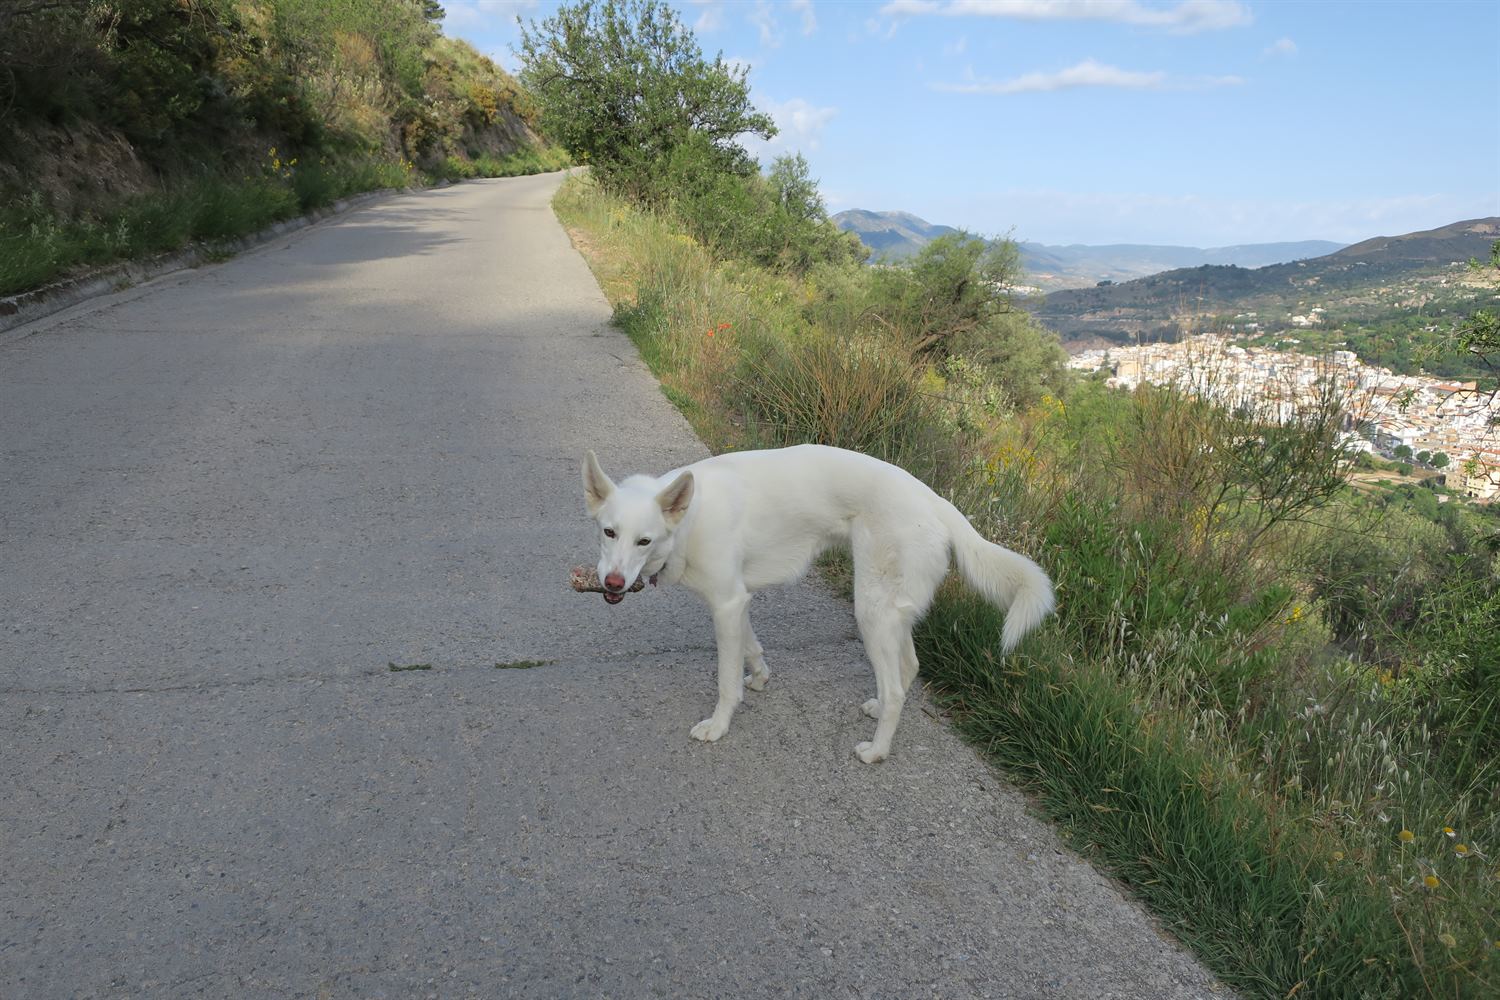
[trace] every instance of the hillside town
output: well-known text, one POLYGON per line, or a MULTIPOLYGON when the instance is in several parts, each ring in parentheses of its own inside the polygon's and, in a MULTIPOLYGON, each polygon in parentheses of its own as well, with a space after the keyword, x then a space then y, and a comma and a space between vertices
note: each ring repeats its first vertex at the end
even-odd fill
POLYGON ((1202 335, 1174 343, 1156 343, 1091 350, 1072 356, 1071 367, 1085 371, 1110 370, 1109 384, 1131 390, 1143 382, 1177 387, 1233 406, 1253 398, 1271 420, 1285 420, 1317 402, 1331 387, 1341 394, 1346 417, 1346 445, 1355 450, 1439 468, 1451 490, 1479 502, 1500 501, 1500 397, 1479 390, 1475 382, 1402 375, 1361 363, 1353 351, 1336 350, 1323 357, 1237 345, 1221 335, 1202 335))

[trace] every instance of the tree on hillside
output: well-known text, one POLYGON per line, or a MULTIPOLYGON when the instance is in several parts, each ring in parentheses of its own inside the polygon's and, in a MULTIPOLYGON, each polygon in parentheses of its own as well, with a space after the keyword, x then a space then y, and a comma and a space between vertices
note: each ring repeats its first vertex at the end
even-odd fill
POLYGON ((959 353, 999 315, 1013 311, 1008 289, 1020 275, 1018 248, 1011 240, 991 242, 961 231, 942 236, 925 245, 906 267, 883 270, 877 282, 886 301, 885 317, 911 334, 923 352, 959 353))
POLYGON ((944 235, 926 245, 906 267, 883 269, 872 275, 875 291, 875 311, 890 325, 910 338, 919 351, 935 359, 963 357, 988 369, 1014 406, 1029 406, 1047 392, 1059 393, 1068 381, 1067 358, 1054 333, 1038 325, 1028 313, 1013 306, 1010 289, 1021 277, 1018 247, 1009 239, 990 241, 963 232, 944 235))
MULTIPOLYGON (((1479 357, 1487 366, 1494 368, 1500 365, 1500 317, 1490 310, 1480 309, 1459 323, 1456 331, 1459 348, 1463 351, 1479 357)), ((1491 247, 1489 266, 1500 271, 1500 240, 1496 240, 1491 247)), ((1483 266, 1476 259, 1470 262, 1471 269, 1480 270, 1483 266)))
POLYGON ((804 221, 822 222, 827 219, 826 207, 817 186, 817 182, 811 178, 809 165, 801 153, 777 157, 772 163, 767 180, 775 194, 778 205, 792 218, 804 221))
POLYGON ((707 61, 693 35, 662 0, 583 0, 565 5, 539 25, 521 23, 522 82, 537 97, 543 130, 577 157, 593 165, 601 180, 640 198, 656 195, 653 172, 685 146, 706 158, 710 169, 741 175, 753 173, 754 162, 736 140, 746 134, 769 138, 777 132, 771 119, 751 106, 745 69, 730 67, 720 54, 707 61))

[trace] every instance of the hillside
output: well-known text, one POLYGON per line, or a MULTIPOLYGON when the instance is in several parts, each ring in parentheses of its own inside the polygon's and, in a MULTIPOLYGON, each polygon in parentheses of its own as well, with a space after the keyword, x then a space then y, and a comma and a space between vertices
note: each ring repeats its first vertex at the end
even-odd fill
POLYGON ((881 212, 853 209, 836 214, 830 218, 842 230, 855 233, 872 252, 872 259, 900 260, 913 255, 929 242, 945 234, 957 232, 953 227, 932 224, 909 213, 901 212, 881 212))
MULTIPOLYGON (((1120 282, 1178 268, 1206 265, 1232 265, 1254 267, 1324 255, 1339 249, 1341 244, 1324 241, 1304 241, 1207 248, 1166 245, 1122 244, 1098 245, 1050 245, 1032 242, 1017 243, 1027 283, 1044 290, 1091 287, 1102 281, 1120 282)), ((930 241, 942 235, 959 231, 953 227, 933 224, 906 212, 878 212, 856 209, 839 213, 831 218, 842 229, 856 234, 872 250, 872 259, 902 260, 915 254, 930 241)))
POLYGON ((1129 244, 1056 246, 1026 242, 1019 244, 1023 264, 1031 283, 1045 289, 1093 287, 1101 281, 1122 282, 1173 269, 1206 265, 1230 265, 1251 268, 1321 256, 1338 250, 1342 245, 1328 241, 1300 241, 1204 248, 1182 246, 1129 244))
POLYGON ((1488 259, 1491 244, 1500 236, 1500 217, 1457 222, 1437 229, 1367 240, 1318 258, 1251 269, 1232 265, 1182 268, 1115 285, 1053 292, 1035 313, 1067 342, 1088 343, 1174 338, 1185 330, 1238 324, 1241 332, 1254 333, 1283 328, 1327 328, 1340 323, 1371 324, 1419 316, 1431 319, 1475 309, 1477 299, 1494 297, 1488 281, 1470 277, 1463 265, 1471 258, 1488 259))
POLYGON ((44 3, 0 4, 0 238, 0 295, 33 289, 77 270, 177 249, 190 241, 228 240, 358 191, 474 176, 527 172, 564 166, 567 157, 538 138, 531 99, 513 78, 467 43, 442 35, 440 5, 391 0, 348 0, 333 5, 280 0, 132 0, 58 0, 44 3))

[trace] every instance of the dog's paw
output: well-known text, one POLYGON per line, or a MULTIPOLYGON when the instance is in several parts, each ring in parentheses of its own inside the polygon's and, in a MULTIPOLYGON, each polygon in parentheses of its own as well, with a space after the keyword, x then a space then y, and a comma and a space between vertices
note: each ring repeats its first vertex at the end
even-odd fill
POLYGON ((864 763, 871 764, 884 760, 888 752, 878 751, 873 742, 861 742, 855 746, 855 753, 864 763))
POLYGON ((693 726, 689 735, 698 740, 708 742, 714 742, 721 738, 727 730, 728 722, 719 722, 716 718, 710 717, 693 726))
POLYGON ((871 698, 864 703, 861 707, 864 714, 873 719, 878 719, 880 711, 878 698, 871 698))
POLYGON ((745 675, 744 679, 744 683, 747 688, 754 691, 760 691, 765 688, 771 676, 767 670, 759 673, 753 672, 745 675))

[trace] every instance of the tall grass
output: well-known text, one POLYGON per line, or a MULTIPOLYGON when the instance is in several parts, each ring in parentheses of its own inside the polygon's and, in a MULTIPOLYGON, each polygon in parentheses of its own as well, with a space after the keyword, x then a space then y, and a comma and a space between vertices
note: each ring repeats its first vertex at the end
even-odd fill
POLYGON ((483 154, 466 159, 450 155, 441 158, 427 171, 434 179, 453 181, 466 179, 520 176, 559 170, 571 166, 571 157, 559 147, 527 147, 505 156, 497 157, 483 154))
POLYGON ((220 242, 253 232, 299 212, 298 192, 283 183, 265 177, 236 181, 215 177, 182 183, 168 190, 132 198, 107 211, 59 219, 39 196, 33 195, 0 212, 0 296, 37 287, 79 267, 100 265, 177 249, 192 241, 220 242))
POLYGON ((0 209, 0 296, 33 289, 77 269, 173 251, 193 242, 220 243, 250 235, 276 222, 329 205, 352 194, 388 188, 400 188, 440 179, 514 176, 558 169, 567 165, 567 154, 552 147, 526 148, 504 158, 480 157, 472 161, 448 157, 435 173, 423 174, 408 162, 379 157, 282 162, 274 149, 247 177, 211 175, 181 180, 158 190, 74 217, 60 217, 39 193, 0 209))
POLYGON ((1032 791, 1086 852, 1127 881, 1225 980, 1252 995, 1318 997, 1494 996, 1500 988, 1500 815, 1500 589, 1482 566, 1455 561, 1396 605, 1381 605, 1387 563, 1360 561, 1383 545, 1358 501, 1340 487, 1344 459, 1329 446, 1338 424, 1332 400, 1277 426, 1252 401, 1217 409, 1181 389, 1145 389, 1130 396, 1091 384, 1016 412, 997 403, 993 385, 959 360, 926 363, 872 315, 858 275, 812 272, 798 279, 721 263, 662 218, 634 210, 586 183, 569 182, 555 203, 645 358, 715 450, 813 440, 855 447, 908 464, 955 501, 985 534, 1038 557, 1055 578, 1060 615, 1011 658, 1000 658, 1001 613, 950 583, 917 633, 923 678, 965 735, 1032 791), (1354 637, 1345 625, 1367 607, 1412 625, 1354 637), (1307 568, 1350 545, 1340 588, 1307 568))

